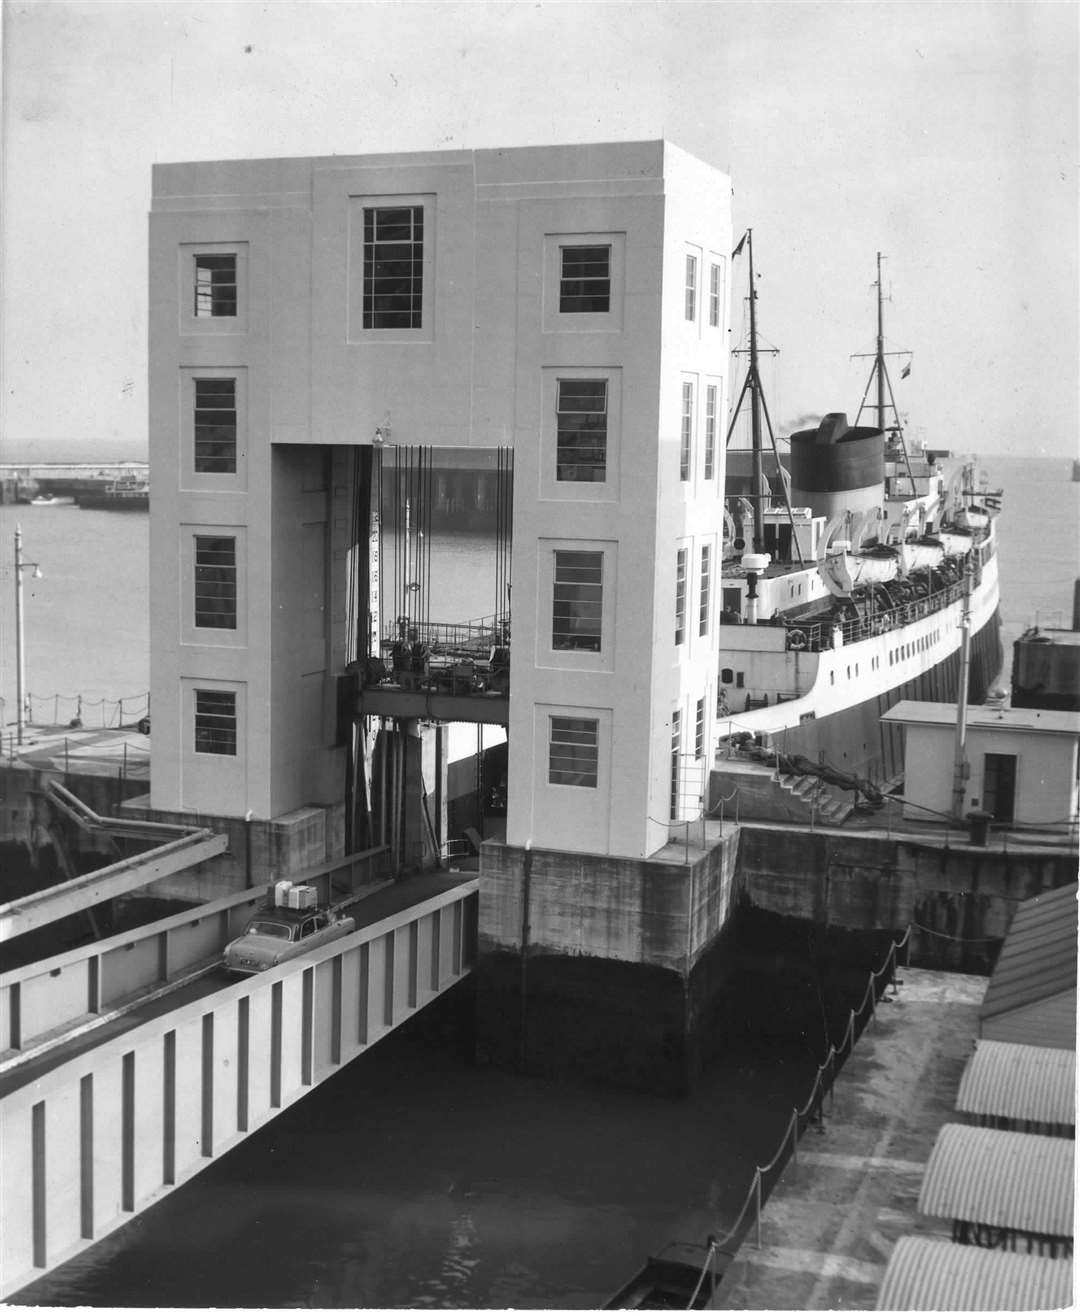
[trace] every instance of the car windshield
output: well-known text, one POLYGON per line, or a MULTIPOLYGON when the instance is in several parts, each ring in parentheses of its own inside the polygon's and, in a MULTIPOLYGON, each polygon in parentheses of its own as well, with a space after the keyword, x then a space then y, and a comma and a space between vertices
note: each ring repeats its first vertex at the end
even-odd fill
POLYGON ((287 940, 291 940, 294 927, 278 922, 266 920, 255 920, 249 924, 245 932, 246 935, 260 935, 287 940))

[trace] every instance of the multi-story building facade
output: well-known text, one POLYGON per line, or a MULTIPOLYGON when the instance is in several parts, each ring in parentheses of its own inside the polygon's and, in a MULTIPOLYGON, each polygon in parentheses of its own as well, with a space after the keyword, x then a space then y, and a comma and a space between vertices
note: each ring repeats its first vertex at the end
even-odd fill
POLYGON ((716 691, 731 236, 729 179, 666 141, 606 145, 165 165, 155 167, 150 240, 151 381, 153 810, 270 821, 305 809, 340 814, 346 770, 338 692, 356 626, 347 574, 357 548, 355 452, 366 447, 513 448, 513 623, 506 845, 643 859, 666 844, 671 821, 694 813, 706 783, 716 691))

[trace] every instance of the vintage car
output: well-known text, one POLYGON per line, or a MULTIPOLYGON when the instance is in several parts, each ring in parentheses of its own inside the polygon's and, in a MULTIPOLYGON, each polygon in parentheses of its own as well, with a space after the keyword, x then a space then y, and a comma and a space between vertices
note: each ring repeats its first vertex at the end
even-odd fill
POLYGON ((284 961, 304 954, 324 944, 349 934, 355 930, 355 920, 330 909, 314 909, 298 910, 282 907, 270 907, 261 910, 253 916, 241 936, 229 943, 224 951, 224 965, 230 971, 247 974, 263 971, 284 961))

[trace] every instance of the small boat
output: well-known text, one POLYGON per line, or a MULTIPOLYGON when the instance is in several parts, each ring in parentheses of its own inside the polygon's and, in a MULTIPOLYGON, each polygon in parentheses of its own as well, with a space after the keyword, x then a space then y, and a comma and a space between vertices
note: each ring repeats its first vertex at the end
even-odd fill
POLYGON ((711 1237, 705 1244, 672 1241, 655 1256, 650 1256, 640 1271, 605 1303, 603 1309, 703 1309, 708 1307, 728 1261, 732 1256, 717 1249, 711 1237))
POLYGON ((58 496, 51 494, 41 494, 30 499, 29 505, 37 507, 50 507, 69 506, 74 505, 75 499, 70 496, 58 496))

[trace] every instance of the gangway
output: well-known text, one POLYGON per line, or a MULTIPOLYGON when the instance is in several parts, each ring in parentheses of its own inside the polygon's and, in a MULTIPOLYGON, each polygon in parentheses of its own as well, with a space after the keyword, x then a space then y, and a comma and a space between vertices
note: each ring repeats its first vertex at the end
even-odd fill
MULTIPOLYGON (((256 976, 231 979, 219 967, 193 973, 103 1026, 97 1036, 81 1031, 58 1044, 43 1042, 0 1075, 0 1217, 0 1300, 9 1296, 111 1233, 271 1120, 469 973, 475 956, 478 879, 433 875, 398 880, 354 905, 355 932, 256 976)), ((188 926, 189 953, 206 947, 204 923, 196 917, 188 926)), ((226 918, 218 912, 216 937, 232 934, 226 918)), ((38 965, 54 983, 64 978, 46 963, 38 965)), ((262 891, 244 891, 235 902, 262 896, 262 891)))

